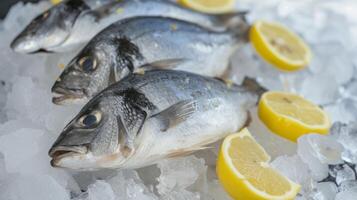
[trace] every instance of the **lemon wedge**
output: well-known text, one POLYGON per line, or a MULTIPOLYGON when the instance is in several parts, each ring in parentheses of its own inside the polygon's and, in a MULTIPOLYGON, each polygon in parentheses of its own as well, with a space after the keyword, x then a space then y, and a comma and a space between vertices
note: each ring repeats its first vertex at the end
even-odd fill
POLYGON ((229 12, 233 11, 235 3, 235 0, 179 0, 178 3, 184 6, 197 11, 202 12, 214 14, 229 12))
POLYGON ((291 31, 286 27, 280 24, 271 22, 261 21, 256 21, 252 26, 250 30, 250 40, 259 55, 265 60, 274 66, 281 70, 286 71, 295 71, 301 69, 305 67, 310 63, 312 55, 310 49, 306 43, 296 34, 291 31))
POLYGON ((61 2, 63 0, 50 0, 50 2, 54 5, 55 5, 61 2))
POLYGON ((256 142, 247 129, 244 129, 236 134, 232 134, 224 139, 218 158, 216 171, 219 179, 225 189, 234 199, 241 200, 287 200, 294 199, 300 189, 300 185, 293 182, 269 166, 270 157, 262 147, 256 142))
POLYGON ((298 95, 284 92, 275 92, 271 91, 263 94, 259 102, 258 109, 258 114, 263 123, 273 132, 283 137, 295 142, 302 135, 309 133, 327 134, 331 125, 328 115, 318 106, 298 95))

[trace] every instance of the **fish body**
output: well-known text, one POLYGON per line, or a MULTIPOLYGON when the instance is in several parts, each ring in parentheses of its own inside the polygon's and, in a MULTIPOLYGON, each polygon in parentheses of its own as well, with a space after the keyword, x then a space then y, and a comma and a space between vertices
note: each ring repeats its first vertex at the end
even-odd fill
POLYGON ((68 0, 53 7, 37 17, 15 38, 11 45, 15 51, 25 53, 31 53, 39 51, 58 52, 67 51, 87 42, 100 31, 111 24, 119 20, 139 16, 156 16, 171 17, 191 21, 206 26, 220 28, 228 25, 231 18, 234 18, 234 13, 219 15, 210 15, 197 12, 184 8, 172 2, 165 0, 124 0, 120 1, 112 0, 101 1, 89 0, 68 0))
POLYGON ((133 74, 110 86, 92 99, 66 127, 52 147, 49 154, 52 158, 52 166, 76 169, 122 168, 137 168, 155 163, 164 158, 179 156, 198 150, 242 128, 248 120, 248 109, 256 104, 258 96, 263 90, 253 80, 246 80, 242 86, 234 85, 230 86, 219 80, 182 71, 166 70, 152 70, 143 74, 133 74))
POLYGON ((106 28, 92 39, 81 51, 67 66, 54 85, 52 90, 55 95, 53 102, 57 104, 62 104, 75 101, 86 101, 112 83, 120 80, 128 74, 137 70, 143 69, 142 66, 149 63, 149 65, 158 68, 182 70, 209 76, 220 76, 225 72, 228 66, 230 57, 239 45, 239 42, 244 40, 244 36, 247 30, 238 28, 233 31, 215 31, 189 22, 171 18, 155 17, 138 17, 119 21, 106 28))
POLYGON ((81 14, 90 10, 91 8, 88 3, 89 1, 85 2, 82 0, 67 0, 69 1, 64 1, 52 7, 39 15, 32 20, 25 28, 12 42, 10 46, 14 51, 24 53, 32 53, 40 51, 48 51, 53 48, 60 45, 70 36, 72 28, 78 18, 81 14))

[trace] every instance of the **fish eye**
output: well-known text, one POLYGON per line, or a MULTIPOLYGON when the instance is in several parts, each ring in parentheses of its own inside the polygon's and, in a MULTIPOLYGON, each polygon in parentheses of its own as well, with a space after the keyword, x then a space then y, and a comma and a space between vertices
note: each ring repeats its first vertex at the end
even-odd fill
POLYGON ((97 111, 96 111, 94 112, 93 112, 89 114, 85 115, 80 118, 79 122, 82 126, 87 128, 92 127, 99 123, 101 119, 101 113, 97 111))
POLYGON ((88 57, 84 57, 79 60, 79 66, 86 72, 90 72, 95 70, 97 65, 97 64, 96 60, 91 57, 87 56, 88 57))

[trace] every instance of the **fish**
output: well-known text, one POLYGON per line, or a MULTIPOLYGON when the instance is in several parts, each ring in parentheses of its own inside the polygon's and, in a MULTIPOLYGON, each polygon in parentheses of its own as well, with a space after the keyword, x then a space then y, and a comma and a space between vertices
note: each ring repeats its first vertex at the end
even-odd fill
POLYGON ((241 85, 229 84, 221 80, 188 72, 176 70, 153 69, 143 74, 134 73, 107 88, 90 100, 73 119, 68 123, 50 149, 51 165, 55 167, 66 168, 78 170, 94 170, 107 168, 118 169, 134 169, 154 164, 163 159, 186 155, 192 152, 206 148, 210 144, 215 142, 243 128, 249 119, 248 109, 256 105, 259 96, 266 90, 253 79, 246 78, 241 85))
POLYGON ((63 41, 69 37, 72 28, 76 20, 81 13, 90 10, 90 7, 82 0, 68 0, 70 1, 65 1, 54 6, 39 15, 35 17, 15 39, 11 42, 10 46, 15 52, 26 53, 49 52, 51 48, 59 45, 63 43, 63 41))
POLYGON ((150 68, 183 70, 207 76, 218 77, 225 73, 229 67, 229 59, 233 53, 242 43, 247 41, 247 34, 249 27, 243 19, 239 22, 235 28, 229 30, 219 31, 214 30, 189 22, 173 18, 155 17, 137 17, 116 22, 102 31, 91 40, 67 65, 62 73, 52 87, 53 99, 53 103, 61 105, 80 103, 86 102, 95 95, 109 85, 118 81, 133 72, 144 72, 150 68))
POLYGON ((53 7, 36 17, 12 42, 10 46, 15 52, 24 53, 53 52, 66 52, 81 47, 104 28, 117 21, 123 19, 140 16, 156 16, 171 17, 191 21, 205 26, 214 27, 221 29, 229 26, 230 22, 238 15, 242 15, 242 12, 231 13, 215 15, 204 14, 187 9, 167 0, 103 0, 99 1, 93 0, 68 0, 53 7))

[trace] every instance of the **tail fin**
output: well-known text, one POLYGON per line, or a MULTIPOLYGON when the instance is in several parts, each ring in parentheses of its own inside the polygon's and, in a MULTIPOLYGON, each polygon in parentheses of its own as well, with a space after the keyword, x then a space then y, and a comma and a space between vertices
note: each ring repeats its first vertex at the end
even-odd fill
POLYGON ((235 35, 239 40, 248 41, 248 37, 249 35, 248 33, 250 26, 247 21, 246 19, 246 15, 250 12, 248 11, 242 11, 238 12, 233 12, 224 14, 220 14, 216 15, 220 23, 224 23, 222 24, 235 35))
POLYGON ((247 77, 245 77, 243 81, 242 86, 249 91, 258 95, 259 97, 268 90, 259 84, 255 79, 247 77))

